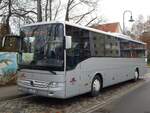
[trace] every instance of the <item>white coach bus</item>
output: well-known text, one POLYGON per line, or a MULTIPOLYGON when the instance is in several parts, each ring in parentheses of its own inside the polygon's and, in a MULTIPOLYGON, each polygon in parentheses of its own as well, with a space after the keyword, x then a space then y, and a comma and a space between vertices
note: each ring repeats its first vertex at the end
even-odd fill
POLYGON ((18 53, 18 89, 23 92, 28 93, 49 97, 60 98, 67 98, 86 93, 90 92, 91 96, 97 96, 100 92, 102 88, 125 81, 132 79, 136 80, 139 79, 139 76, 144 75, 146 71, 145 64, 145 43, 140 41, 134 40, 127 36, 119 34, 113 33, 107 33, 102 31, 87 27, 85 27, 67 22, 52 22, 48 23, 38 23, 26 25, 22 27, 20 31, 21 47, 18 53))

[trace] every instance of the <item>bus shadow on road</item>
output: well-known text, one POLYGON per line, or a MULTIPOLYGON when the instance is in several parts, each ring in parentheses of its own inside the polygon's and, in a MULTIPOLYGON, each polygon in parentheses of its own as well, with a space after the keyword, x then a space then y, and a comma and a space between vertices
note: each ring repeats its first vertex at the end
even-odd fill
POLYGON ((137 81, 131 80, 126 81, 118 83, 108 87, 102 89, 104 90, 101 92, 109 92, 109 90, 113 90, 114 88, 114 90, 120 88, 127 87, 133 84, 138 84, 139 82, 146 81, 142 78, 138 79, 137 81))

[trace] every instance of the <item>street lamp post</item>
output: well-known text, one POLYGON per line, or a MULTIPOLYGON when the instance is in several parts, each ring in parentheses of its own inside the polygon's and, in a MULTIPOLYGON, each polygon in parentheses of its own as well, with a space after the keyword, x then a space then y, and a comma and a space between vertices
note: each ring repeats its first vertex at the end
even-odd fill
POLYGON ((131 16, 130 17, 129 22, 133 22, 134 21, 132 15, 132 11, 128 10, 125 10, 123 13, 123 33, 125 33, 125 15, 127 12, 130 13, 131 16))

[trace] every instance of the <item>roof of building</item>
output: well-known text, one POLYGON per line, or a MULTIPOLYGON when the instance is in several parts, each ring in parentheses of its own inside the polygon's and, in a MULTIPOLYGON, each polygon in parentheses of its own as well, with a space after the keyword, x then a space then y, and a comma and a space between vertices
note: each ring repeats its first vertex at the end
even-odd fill
POLYGON ((120 23, 119 22, 115 22, 113 23, 108 23, 100 24, 92 26, 94 28, 107 32, 118 32, 117 29, 118 31, 118 26, 121 31, 120 23))

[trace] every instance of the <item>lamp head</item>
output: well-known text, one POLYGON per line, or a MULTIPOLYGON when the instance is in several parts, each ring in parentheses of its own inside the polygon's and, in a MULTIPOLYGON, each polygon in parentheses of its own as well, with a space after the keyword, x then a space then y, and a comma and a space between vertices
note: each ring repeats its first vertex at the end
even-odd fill
POLYGON ((132 16, 131 14, 129 22, 133 22, 134 20, 132 16))

